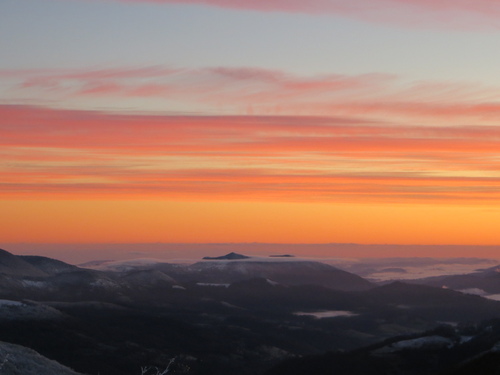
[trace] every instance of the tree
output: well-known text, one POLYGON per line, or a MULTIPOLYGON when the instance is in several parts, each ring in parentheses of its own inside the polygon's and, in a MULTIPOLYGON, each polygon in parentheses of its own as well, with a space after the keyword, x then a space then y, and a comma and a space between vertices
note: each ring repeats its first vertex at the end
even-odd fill
POLYGON ((174 364, 176 358, 175 357, 171 359, 170 360, 166 368, 162 370, 158 367, 154 366, 141 366, 141 375, 165 375, 169 373, 172 365, 174 364))

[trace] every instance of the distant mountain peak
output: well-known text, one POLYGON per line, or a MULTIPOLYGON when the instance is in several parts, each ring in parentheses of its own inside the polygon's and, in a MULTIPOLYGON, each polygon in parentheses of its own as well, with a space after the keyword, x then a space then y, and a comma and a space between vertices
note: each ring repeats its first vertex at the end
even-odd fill
POLYGON ((208 260, 234 260, 249 259, 250 257, 248 256, 232 252, 225 255, 217 257, 203 257, 203 259, 208 260))

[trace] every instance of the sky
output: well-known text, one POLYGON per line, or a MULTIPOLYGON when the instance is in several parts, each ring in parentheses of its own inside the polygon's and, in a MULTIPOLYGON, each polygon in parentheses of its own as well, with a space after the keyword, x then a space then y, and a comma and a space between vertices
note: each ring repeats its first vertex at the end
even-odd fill
MULTIPOLYGON (((500 133, 500 2, 487 0, 167 0, 1 0, 0 9, 0 245, 26 243, 282 243, 309 244, 332 243, 440 245, 500 245, 500 133)), ((452 248, 441 247, 438 256, 454 256, 452 248)), ((480 255, 493 257, 495 251, 489 246, 480 255)))

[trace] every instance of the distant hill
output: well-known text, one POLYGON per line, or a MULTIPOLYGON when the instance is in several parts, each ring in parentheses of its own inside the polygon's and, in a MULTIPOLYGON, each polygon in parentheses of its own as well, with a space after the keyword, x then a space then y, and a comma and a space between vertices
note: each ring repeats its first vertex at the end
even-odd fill
POLYGON ((25 260, 20 257, 14 255, 4 250, 0 249, 0 274, 16 276, 22 277, 27 276, 36 277, 47 276, 47 273, 40 269, 34 266, 25 260))
POLYGON ((411 283, 421 284, 438 287, 444 287, 456 290, 463 290, 475 288, 480 289, 485 292, 493 294, 500 293, 500 266, 497 266, 472 273, 460 275, 448 275, 412 280, 411 283))
POLYGON ((136 271, 131 271, 126 273, 121 279, 129 283, 141 288, 154 286, 162 286, 160 285, 171 286, 177 282, 171 277, 160 271, 156 270, 138 270, 136 271))
MULTIPOLYGON (((171 283, 210 283, 229 284, 240 281, 261 278, 285 285, 315 285, 322 286, 337 290, 349 291, 364 290, 374 287, 373 284, 359 276, 339 269, 333 266, 319 262, 302 260, 288 255, 273 257, 251 257, 233 252, 219 257, 204 257, 202 261, 192 264, 172 264, 150 259, 144 259, 98 263, 94 262, 86 266, 103 271, 113 271, 113 274, 140 271, 144 277, 153 277, 151 271, 157 271, 169 278, 171 283)), ((133 276, 120 278, 124 280, 132 280, 133 276)))
POLYGON ((268 279, 281 284, 288 285, 299 285, 312 284, 326 287, 338 290, 350 291, 357 290, 365 290, 374 287, 371 283, 361 277, 320 262, 280 259, 255 260, 251 259, 238 261, 237 260, 227 261, 202 262, 196 263, 189 267, 190 271, 195 271, 194 275, 199 281, 217 283, 230 283, 248 279, 259 278, 268 279))
POLYGON ((240 254, 232 252, 225 255, 217 257, 207 257, 209 256, 203 257, 203 259, 208 260, 235 260, 248 259, 251 257, 240 254))
POLYGON ((69 272, 78 270, 79 268, 76 266, 68 264, 59 260, 41 256, 16 256, 20 259, 23 260, 45 273, 49 275, 54 275, 65 272, 69 272))
POLYGON ((476 295, 465 294, 450 289, 404 283, 400 282, 395 282, 390 284, 375 288, 367 292, 362 292, 360 298, 373 301, 373 309, 377 309, 383 306, 393 306, 399 309, 402 315, 405 311, 410 311, 432 319, 437 319, 442 321, 457 322, 467 320, 487 319, 498 316, 500 304, 498 301, 489 300, 476 295))

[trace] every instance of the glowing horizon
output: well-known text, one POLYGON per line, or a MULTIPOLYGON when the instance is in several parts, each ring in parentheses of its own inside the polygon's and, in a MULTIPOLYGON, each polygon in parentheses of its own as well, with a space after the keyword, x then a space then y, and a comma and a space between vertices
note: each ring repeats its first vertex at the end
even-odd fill
MULTIPOLYGON (((495 224, 500 221, 500 80, 495 74, 500 55, 495 48, 500 8, 490 2, 444 2, 388 0, 342 2, 334 0, 304 2, 286 1, 153 0, 27 1, 41 17, 31 14, 19 20, 39 31, 32 42, 22 37, 20 26, 5 19, 4 27, 14 38, 0 45, 8 59, 0 64, 0 177, 0 243, 74 243, 161 242, 204 243, 223 242, 500 245, 495 224), (84 35, 77 28, 95 14, 95 29, 84 35), (131 30, 126 25, 134 19, 142 28, 131 30)), ((23 15, 23 6, 12 0, 0 5, 0 14, 23 15)))

